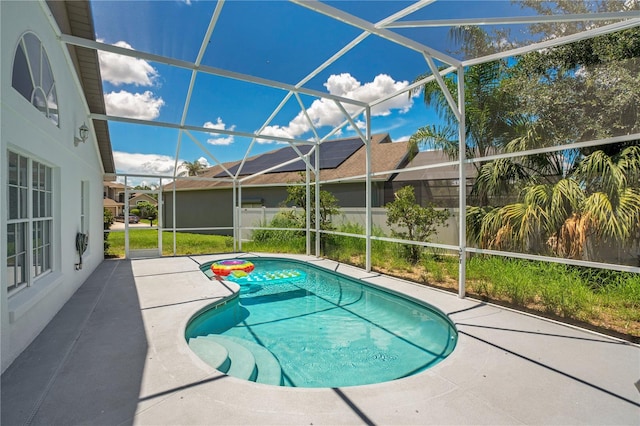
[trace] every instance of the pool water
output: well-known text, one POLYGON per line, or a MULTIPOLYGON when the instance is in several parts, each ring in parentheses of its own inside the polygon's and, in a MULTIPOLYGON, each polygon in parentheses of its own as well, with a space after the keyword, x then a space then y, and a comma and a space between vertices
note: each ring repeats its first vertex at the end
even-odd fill
MULTIPOLYGON (((255 276, 266 278, 253 280, 229 278, 241 286, 240 297, 221 308, 207 311, 192 320, 187 328, 186 339, 214 334, 259 344, 272 353, 281 366, 283 386, 304 387, 341 387, 384 382, 416 374, 440 362, 452 352, 457 342, 457 332, 448 318, 438 310, 363 284, 355 279, 298 261, 259 258, 250 260, 255 264, 255 276)), ((202 265, 202 270, 211 278, 210 263, 202 265)))

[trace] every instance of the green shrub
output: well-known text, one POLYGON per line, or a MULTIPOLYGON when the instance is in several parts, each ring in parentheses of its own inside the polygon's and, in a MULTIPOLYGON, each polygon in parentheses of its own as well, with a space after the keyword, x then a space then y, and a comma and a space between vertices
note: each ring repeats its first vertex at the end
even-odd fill
MULTIPOLYGON (((294 230, 290 231, 286 230, 275 230, 260 229, 252 231, 251 239, 256 242, 285 242, 297 238, 304 237, 304 231, 300 231, 294 230)), ((294 218, 287 212, 281 212, 276 214, 270 223, 261 222, 259 227, 284 228, 296 228, 298 224, 294 218)))
POLYGON ((104 228, 103 237, 103 250, 105 255, 108 255, 109 250, 110 246, 110 242, 108 241, 110 232, 109 230, 114 221, 113 215, 111 211, 105 208, 103 210, 103 230, 104 228))
MULTIPOLYGON (((448 210, 436 210, 432 206, 422 207, 416 201, 414 190, 413 186, 406 186, 396 191, 394 201, 385 205, 387 212, 387 224, 391 226, 399 226, 401 230, 392 232, 393 236, 401 239, 424 242, 429 241, 430 236, 436 233, 438 226, 446 226, 446 222, 450 215, 448 210)), ((421 246, 405 244, 403 248, 402 256, 406 258, 413 264, 417 264, 423 250, 421 246)))

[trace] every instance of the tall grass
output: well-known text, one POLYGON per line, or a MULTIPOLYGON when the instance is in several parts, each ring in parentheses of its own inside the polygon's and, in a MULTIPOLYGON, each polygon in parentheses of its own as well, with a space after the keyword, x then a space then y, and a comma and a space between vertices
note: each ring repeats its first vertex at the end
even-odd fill
MULTIPOLYGON (((279 230, 259 229, 252 232, 251 241, 243 243, 243 251, 286 253, 301 254, 306 252, 306 234, 304 231, 288 230, 279 230)), ((277 214, 269 223, 262 222, 259 227, 272 228, 294 228, 299 225, 289 216, 277 214)))
MULTIPOLYGON (((357 266, 364 267, 366 262, 365 256, 366 246, 366 241, 364 238, 341 235, 324 235, 325 240, 323 255, 332 259, 357 266)), ((404 247, 400 244, 376 240, 372 240, 371 244, 372 252, 372 264, 376 269, 388 272, 396 270, 406 272, 411 270, 411 264, 402 255, 404 247)), ((344 223, 336 231, 358 235, 364 235, 365 231, 364 227, 360 224, 356 223, 344 223)), ((374 226, 372 230, 372 236, 384 236, 384 233, 380 227, 374 226)))
POLYGON ((640 321, 640 275, 636 274, 603 270, 560 264, 494 257, 477 256, 467 262, 468 287, 470 291, 493 300, 505 300, 517 305, 539 307, 542 311, 563 317, 586 321, 597 318, 606 311, 608 316, 613 315, 631 321, 640 321))

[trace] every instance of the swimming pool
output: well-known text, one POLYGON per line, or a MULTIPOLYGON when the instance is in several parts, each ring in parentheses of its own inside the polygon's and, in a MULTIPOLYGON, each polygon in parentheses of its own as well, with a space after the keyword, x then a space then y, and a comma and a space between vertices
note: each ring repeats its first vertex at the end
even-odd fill
MULTIPOLYGON (((302 262, 282 259, 251 258, 256 269, 247 276, 229 277, 240 285, 239 297, 201 313, 189 322, 185 334, 190 347, 205 361, 227 374, 250 380, 277 385, 297 387, 341 387, 385 382, 419 373, 443 360, 454 350, 457 340, 457 332, 451 321, 436 309, 364 284, 355 279, 302 262)), ((200 267, 211 278, 210 262, 200 267)))

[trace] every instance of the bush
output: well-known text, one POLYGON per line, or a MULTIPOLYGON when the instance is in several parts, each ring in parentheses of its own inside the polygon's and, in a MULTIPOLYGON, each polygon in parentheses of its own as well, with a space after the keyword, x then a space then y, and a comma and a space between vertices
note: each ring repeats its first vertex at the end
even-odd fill
POLYGON ((103 250, 105 255, 107 255, 110 247, 110 243, 108 240, 110 233, 110 228, 114 221, 114 217, 111 211, 105 208, 103 210, 103 225, 104 229, 103 236, 104 239, 103 244, 103 250))
POLYGON ((114 222, 114 217, 111 211, 105 208, 104 207, 103 212, 104 230, 109 230, 111 226, 114 222))
MULTIPOLYGON (((304 232, 295 230, 290 231, 286 230, 275 230, 259 229, 252 232, 252 240, 256 242, 285 242, 297 238, 304 237, 304 232)), ((295 228, 300 224, 287 212, 281 212, 276 214, 270 223, 261 222, 259 227, 268 228, 295 228)))
MULTIPOLYGON (((400 226, 403 230, 393 232, 393 236, 403 239, 408 240, 425 242, 429 241, 430 236, 436 233, 437 226, 446 226, 446 221, 450 215, 448 210, 436 210, 431 206, 423 207, 416 203, 414 188, 411 186, 405 186, 395 193, 395 201, 388 203, 385 207, 387 210, 387 224, 391 226, 395 225, 400 226)), ((421 246, 411 245, 404 245, 403 255, 413 264, 416 264, 420 258, 422 250, 421 246)))

